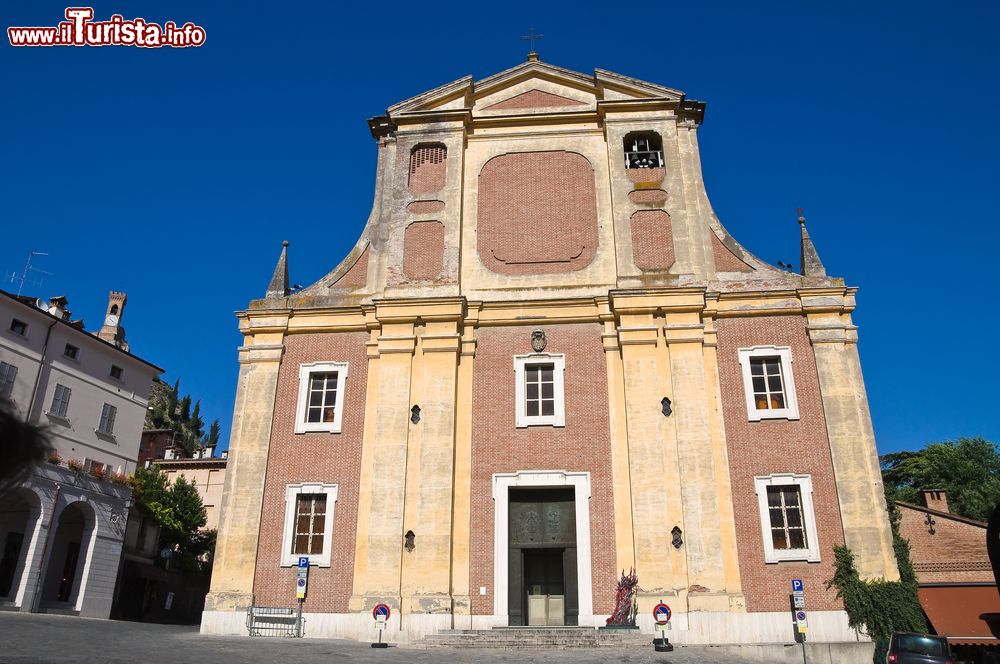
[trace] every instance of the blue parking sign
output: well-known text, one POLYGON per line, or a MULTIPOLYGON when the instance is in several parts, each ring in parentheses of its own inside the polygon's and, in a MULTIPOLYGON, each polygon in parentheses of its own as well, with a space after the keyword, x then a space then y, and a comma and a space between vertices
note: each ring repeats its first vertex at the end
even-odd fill
POLYGON ((792 579, 792 588, 793 592, 801 592, 804 590, 802 581, 798 579, 792 579))
POLYGON ((309 556, 303 556, 298 558, 298 568, 309 568, 309 556))

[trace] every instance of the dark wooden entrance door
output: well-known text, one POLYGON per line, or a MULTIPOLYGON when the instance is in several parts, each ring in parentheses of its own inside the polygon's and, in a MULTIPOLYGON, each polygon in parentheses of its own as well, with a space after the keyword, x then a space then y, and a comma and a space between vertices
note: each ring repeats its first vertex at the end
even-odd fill
POLYGON ((576 532, 574 491, 570 489, 511 489, 509 497, 509 570, 508 583, 509 624, 514 626, 533 625, 577 625, 579 616, 578 601, 576 532))

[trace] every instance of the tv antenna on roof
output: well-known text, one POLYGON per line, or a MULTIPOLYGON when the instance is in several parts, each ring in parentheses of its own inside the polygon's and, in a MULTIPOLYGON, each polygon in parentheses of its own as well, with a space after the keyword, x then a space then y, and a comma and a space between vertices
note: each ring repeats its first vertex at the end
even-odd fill
POLYGON ((53 273, 31 266, 32 259, 36 256, 47 256, 50 254, 43 252, 31 251, 28 257, 23 270, 19 277, 16 272, 8 273, 6 280, 12 283, 18 283, 17 295, 20 296, 26 283, 29 283, 34 286, 40 288, 42 284, 42 279, 37 279, 29 280, 29 276, 32 272, 36 272, 51 276, 53 273))

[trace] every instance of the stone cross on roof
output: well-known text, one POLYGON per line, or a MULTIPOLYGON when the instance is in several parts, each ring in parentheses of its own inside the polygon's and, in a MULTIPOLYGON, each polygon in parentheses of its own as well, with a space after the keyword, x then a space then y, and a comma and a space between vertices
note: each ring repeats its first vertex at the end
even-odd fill
POLYGON ((534 55, 534 59, 537 59, 537 53, 535 49, 535 42, 538 40, 544 39, 544 35, 536 33, 533 27, 529 29, 529 35, 523 35, 519 38, 530 42, 530 50, 528 54, 529 61, 534 55))

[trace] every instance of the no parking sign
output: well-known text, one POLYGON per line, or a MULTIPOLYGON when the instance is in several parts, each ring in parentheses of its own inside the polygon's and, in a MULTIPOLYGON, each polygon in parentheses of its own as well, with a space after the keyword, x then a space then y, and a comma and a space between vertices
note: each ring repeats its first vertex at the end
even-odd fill
POLYGON ((670 620, 672 613, 670 607, 661 602, 655 606, 653 610, 653 616, 655 621, 659 624, 666 624, 670 620))

